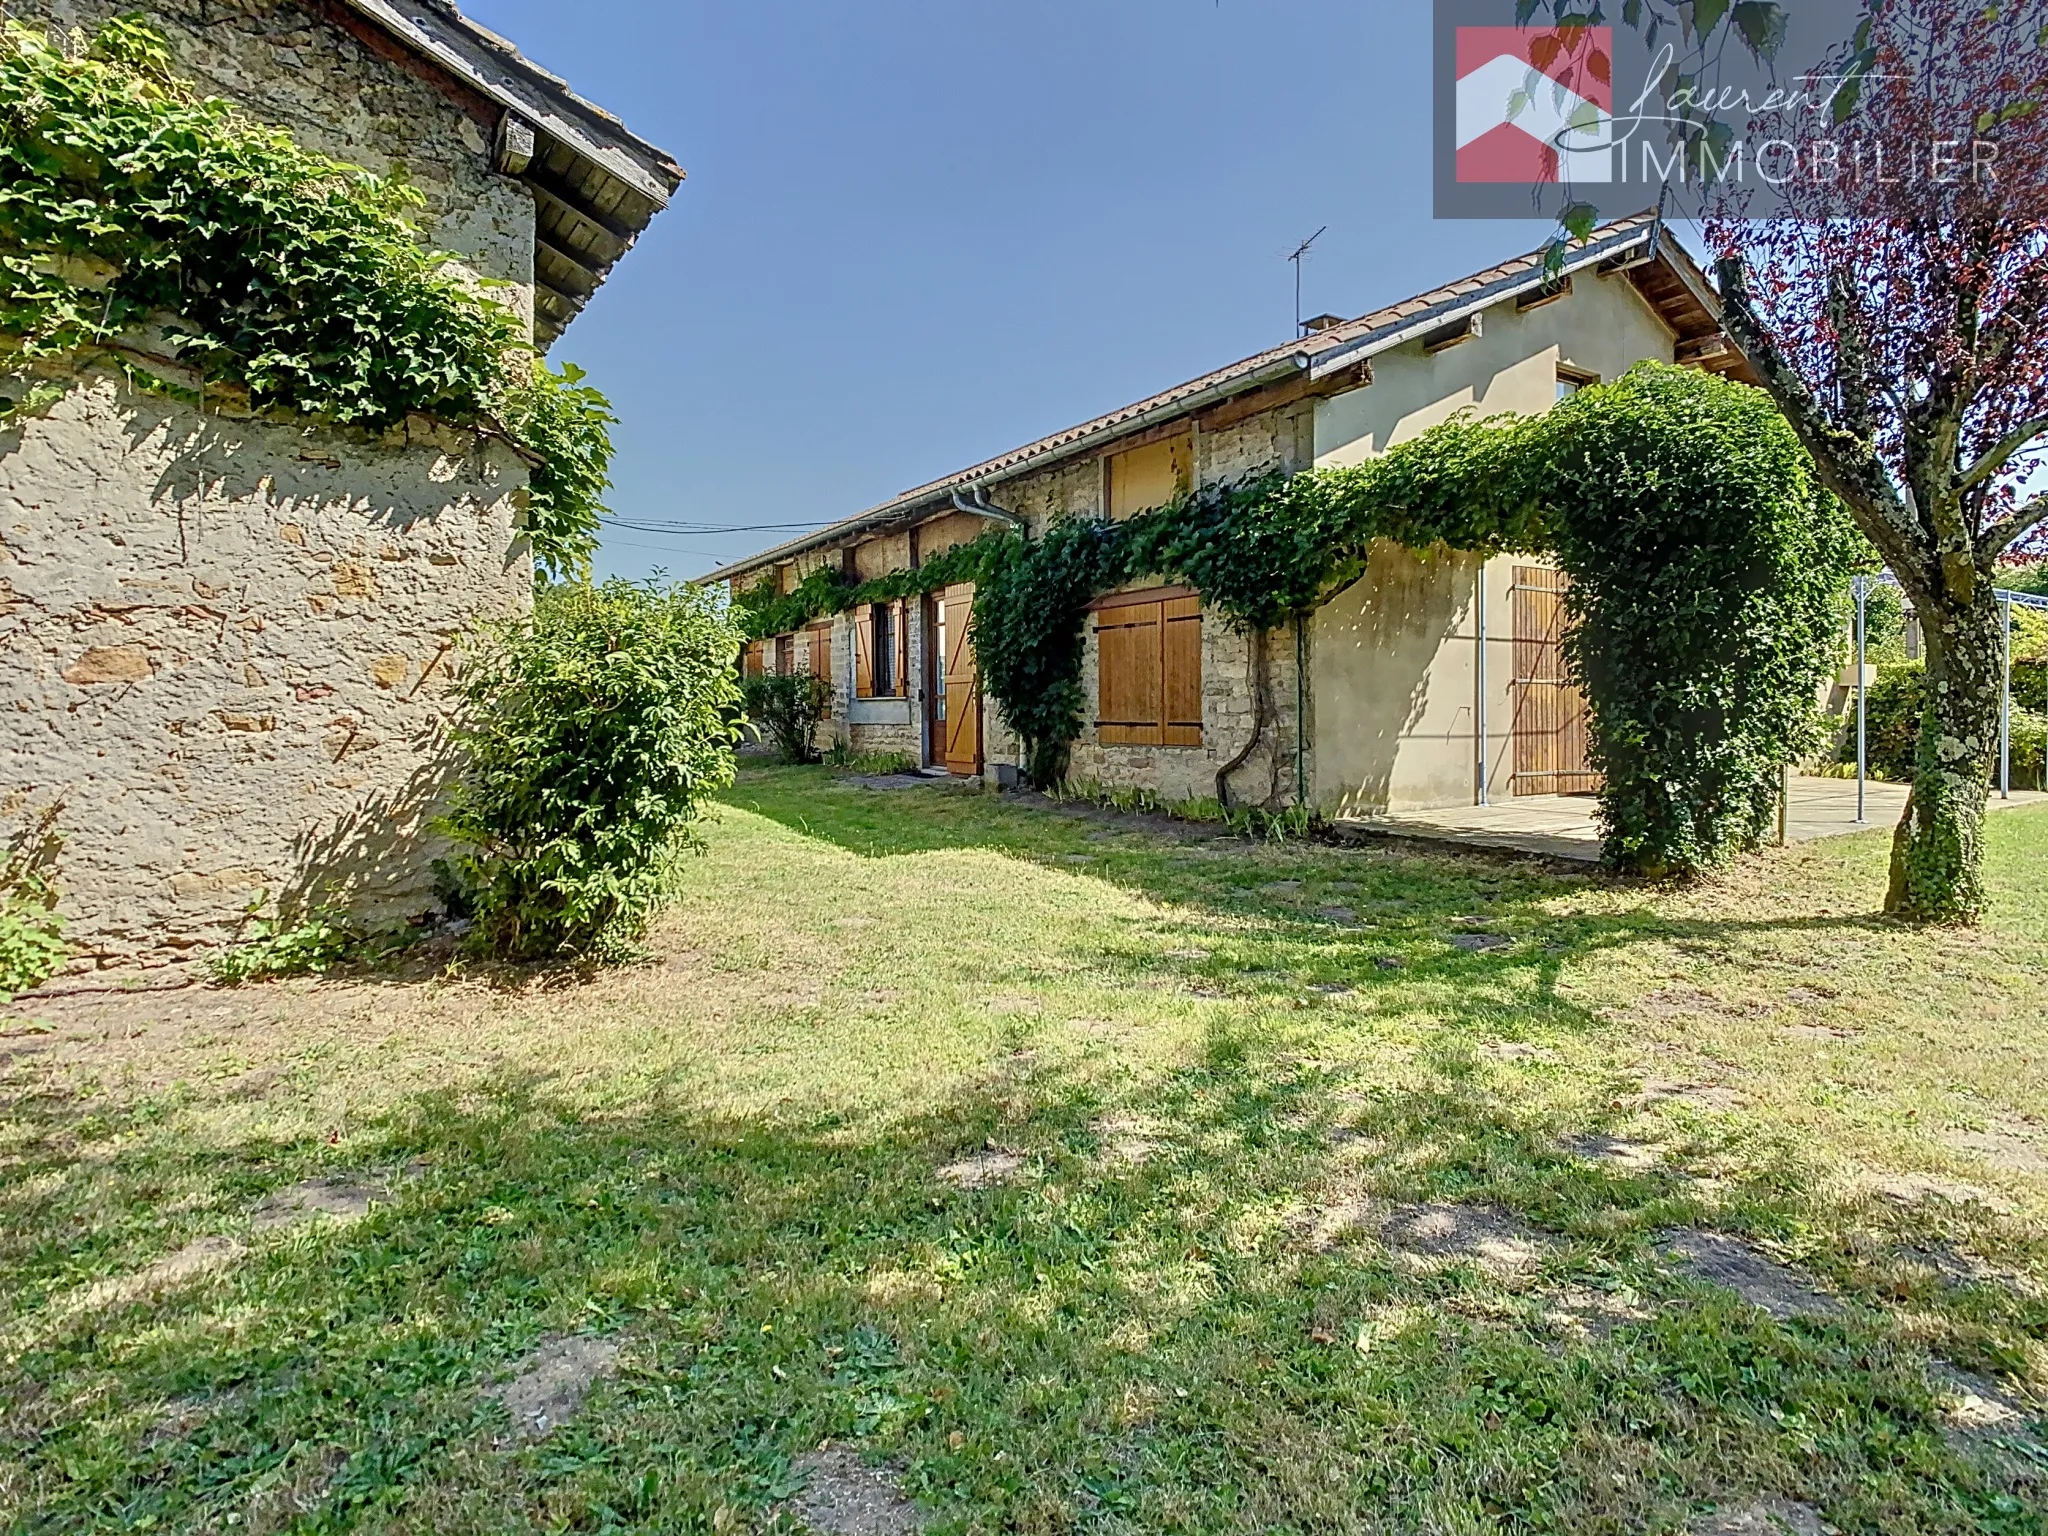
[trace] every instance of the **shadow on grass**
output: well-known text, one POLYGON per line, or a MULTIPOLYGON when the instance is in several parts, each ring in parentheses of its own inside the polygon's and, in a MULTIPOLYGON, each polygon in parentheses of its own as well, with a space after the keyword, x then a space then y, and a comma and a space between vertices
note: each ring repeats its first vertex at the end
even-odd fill
MULTIPOLYGON (((1702 1214, 1678 1170, 1622 1175, 1557 1150, 1559 1125, 1455 1071, 1434 1094, 1346 1098, 1326 1067, 1278 1052, 1267 1034, 1218 1024, 1196 1057, 1137 1095, 1115 1099, 1092 1064, 1010 1056, 923 1113, 879 1124, 802 1109, 745 1117, 698 1108, 685 1082, 662 1083, 627 1111, 590 1115, 546 1077, 502 1075, 411 1099, 338 1147, 256 1141, 208 1149, 166 1129, 160 1106, 113 1113, 51 1094, 16 1101, 19 1178, 0 1197, 8 1229, 49 1228, 51 1240, 26 1260, 0 1360, 0 1509, 23 1531, 252 1528, 753 1530, 790 1491, 792 1456, 829 1438, 887 1455, 946 1530, 1671 1530, 1694 1499, 1774 1489, 1822 1505, 1844 1530, 2040 1530, 2025 1475, 1946 1441, 1920 1356, 1880 1310, 1781 1325, 1677 1280, 1656 1261, 1651 1234, 1702 1214), (1535 1225, 1550 1248, 1539 1275, 1514 1282, 1470 1264, 1416 1269, 1371 1242, 1309 1242, 1313 1215, 1357 1199, 1487 1202, 1535 1225), (567 1427, 525 1451, 491 1448, 502 1421, 477 1393, 549 1334, 584 1330, 623 1339, 622 1369, 567 1427), (132 1239, 89 1267, 136 1266, 196 1235, 225 1234, 249 1245, 228 1268, 148 1300, 94 1310, 76 1300, 87 1275, 64 1254, 64 1207, 81 1216, 88 1185, 102 1208, 129 1213, 132 1239), (260 1193, 320 1170, 388 1179, 394 1198, 359 1222, 252 1233, 247 1212, 260 1193), (1541 1321, 1542 1296, 1561 1287, 1631 1288, 1666 1305, 1605 1341, 1573 1340, 1541 1321), (1011 1181, 975 1191, 950 1187, 937 1170, 991 1145, 1024 1159, 1011 1181), (208 1196, 151 1212, 152 1192, 197 1181, 208 1196)), ((1744 1217, 1757 1230, 1829 1229, 1859 1217, 1816 1201, 1793 1148, 1774 1148, 1751 1182, 1744 1217)))

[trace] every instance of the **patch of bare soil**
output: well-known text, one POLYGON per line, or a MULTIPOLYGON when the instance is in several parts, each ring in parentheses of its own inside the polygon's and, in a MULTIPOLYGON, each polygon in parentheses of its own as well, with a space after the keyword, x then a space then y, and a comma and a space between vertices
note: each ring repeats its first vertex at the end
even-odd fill
POLYGON ((1690 1536, 1830 1536, 1834 1529, 1822 1520, 1817 1510, 1806 1504, 1768 1497, 1722 1508, 1697 1518, 1687 1528, 1690 1536))
POLYGON ((1643 1299, 1631 1291, 1605 1291, 1579 1287, 1567 1287, 1544 1296, 1540 1308, 1540 1317, 1552 1329, 1581 1340, 1604 1339, 1621 1326, 1649 1320, 1654 1314, 1643 1299))
POLYGON ((1042 1003, 1038 998, 1026 995, 1003 994, 989 997, 983 1005, 989 1013, 999 1016, 1034 1015, 1041 1011, 1042 1003))
POLYGON ((2036 1129, 2016 1121, 1996 1121, 1985 1130, 1953 1129, 1944 1133, 1942 1139, 1949 1147, 1976 1155, 1996 1169, 2011 1172, 2048 1174, 2048 1151, 2036 1129))
POLYGON ((1498 1207, 1441 1203, 1394 1206, 1378 1224, 1378 1237, 1394 1253, 1426 1268, 1467 1260, 1494 1274, 1504 1276, 1526 1273, 1539 1266, 1549 1247, 1541 1237, 1498 1207))
POLYGON ((940 1167, 936 1176, 942 1181, 960 1190, 976 1190, 1007 1183, 1023 1169, 1026 1159, 1014 1151, 992 1147, 940 1167))
POLYGON ((484 1396, 505 1406, 512 1423, 508 1434, 497 1438, 496 1444, 505 1446, 543 1438, 577 1413, 593 1384, 615 1372, 620 1348, 616 1341, 581 1336, 547 1337, 521 1362, 513 1379, 485 1391, 484 1396))
POLYGON ((789 1501, 789 1509, 817 1536, 913 1536, 924 1529, 927 1519, 902 1492, 893 1477, 883 1470, 870 1467, 851 1449, 826 1447, 800 1455, 792 1463, 792 1470, 804 1478, 804 1488, 789 1501))
POLYGON ((1128 1167, 1141 1165, 1149 1160, 1157 1150, 1160 1128, 1157 1122, 1141 1115, 1119 1114, 1100 1118, 1090 1128, 1099 1141, 1098 1161, 1106 1167, 1128 1167))
POLYGON ((1636 1101, 1637 1107, 1646 1108, 1660 1104, 1671 1103, 1694 1109, 1725 1113, 1741 1108, 1747 1101, 1744 1095, 1724 1085, 1681 1081, 1647 1082, 1636 1101))
POLYGON ((1995 1212, 2010 1212, 2013 1204, 1996 1193, 1970 1183, 1919 1173, 1870 1173, 1865 1181, 1875 1192, 1898 1204, 1910 1206, 1929 1201, 1940 1201, 1955 1205, 1980 1204, 1995 1212))
POLYGON ((1951 1433, 1966 1438, 1990 1434, 2011 1434, 2023 1428, 2028 1416, 2018 1399, 1989 1380, 1938 1361, 1930 1375, 1951 1433))
POLYGON ((1851 1041, 1861 1038, 1859 1031, 1841 1027, 1811 1023, 1796 1023, 1782 1027, 1782 1032, 1792 1038, 1820 1041, 1851 1041))
POLYGON ((374 1204, 390 1202, 391 1191, 382 1185, 329 1176, 317 1176, 276 1191, 262 1199, 252 1210, 252 1221, 257 1230, 273 1230, 324 1218, 347 1222, 366 1216, 374 1204))
POLYGON ((1515 941, 1511 936, 1487 932, 1461 932, 1450 935, 1448 942, 1456 948, 1469 952, 1478 953, 1511 947, 1515 941))
POLYGON ((242 1244, 230 1238, 216 1235, 199 1238, 131 1275, 102 1279, 86 1289, 77 1304, 86 1310, 98 1310, 139 1300, 227 1266, 246 1252, 242 1244))
POLYGON ((1654 1168, 1659 1164, 1661 1155, 1659 1147, 1653 1143, 1599 1134, 1590 1134, 1564 1142, 1563 1149, 1574 1156, 1620 1171, 1639 1172, 1654 1168))
POLYGON ((1654 1018, 1679 1018, 1718 1011, 1720 1004, 1719 999, 1699 989, 1681 985, 1665 987, 1647 994, 1632 1005, 1632 1012, 1654 1018))
POLYGON ((1688 1277, 1734 1291, 1743 1301, 1782 1321, 1796 1317, 1834 1315, 1843 1310, 1839 1301, 1815 1290, 1789 1268, 1771 1260, 1739 1240, 1719 1233, 1691 1229, 1665 1235, 1665 1249, 1688 1277))

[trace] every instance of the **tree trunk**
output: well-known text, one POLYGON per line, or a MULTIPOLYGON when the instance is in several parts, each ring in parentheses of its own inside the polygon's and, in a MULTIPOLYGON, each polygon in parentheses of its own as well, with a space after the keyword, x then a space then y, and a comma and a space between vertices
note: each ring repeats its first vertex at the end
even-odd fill
POLYGON ((1998 605, 1989 581, 1980 581, 1969 604, 1915 597, 1925 637, 1927 697, 1919 734, 1914 782, 1906 811, 1894 837, 1886 913, 1919 922, 1974 923, 1983 913, 1982 831, 1999 732, 2002 654, 1998 605))

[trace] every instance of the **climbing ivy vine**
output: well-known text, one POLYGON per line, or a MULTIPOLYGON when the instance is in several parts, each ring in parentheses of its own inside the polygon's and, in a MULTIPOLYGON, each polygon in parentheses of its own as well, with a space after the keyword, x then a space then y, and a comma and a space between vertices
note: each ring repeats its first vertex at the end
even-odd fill
MULTIPOLYGON (((1839 502, 1819 485, 1810 460, 1764 394, 1690 370, 1646 363, 1613 383, 1581 391, 1542 417, 1457 418, 1356 466, 1260 476, 1206 488, 1124 522, 1064 519, 1034 542, 998 533, 951 552, 945 580, 975 579, 974 639, 984 685, 1024 743, 1027 775, 1043 786, 1061 781, 1083 717, 1082 664, 1087 603, 1121 584, 1147 577, 1191 584, 1225 621, 1246 632, 1268 630, 1310 612, 1361 575, 1373 542, 1552 557, 1571 578, 1569 659, 1590 700, 1593 764, 1606 777, 1601 807, 1610 864, 1651 875, 1699 870, 1756 844, 1772 826, 1782 770, 1813 741, 1817 686, 1840 659, 1839 603, 1860 544, 1839 502)), ((854 588, 817 576, 781 598, 764 586, 746 615, 754 627, 881 597, 886 582, 854 588)))
POLYGON ((108 22, 72 52, 35 29, 9 21, 0 40, 0 343, 21 362, 100 355, 135 363, 143 353, 168 354, 208 392, 374 431, 418 412, 458 424, 499 428, 542 462, 532 477, 529 531, 539 573, 573 577, 587 571, 610 456, 608 404, 574 369, 555 374, 530 353, 524 321, 446 255, 422 244, 416 188, 328 158, 176 77, 163 36, 131 16, 108 22))

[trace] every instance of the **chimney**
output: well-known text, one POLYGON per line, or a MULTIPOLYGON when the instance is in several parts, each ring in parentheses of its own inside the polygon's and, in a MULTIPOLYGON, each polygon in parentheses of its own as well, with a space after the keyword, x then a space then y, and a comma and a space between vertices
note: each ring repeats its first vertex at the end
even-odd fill
POLYGON ((1333 314, 1322 314, 1302 322, 1303 334, 1313 334, 1328 330, 1345 323, 1345 317, 1333 314))

